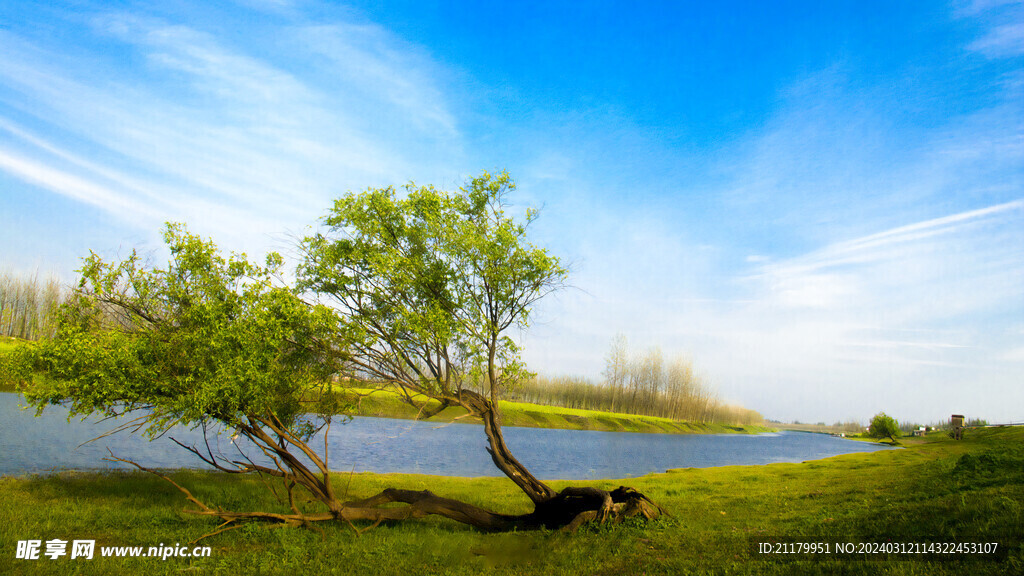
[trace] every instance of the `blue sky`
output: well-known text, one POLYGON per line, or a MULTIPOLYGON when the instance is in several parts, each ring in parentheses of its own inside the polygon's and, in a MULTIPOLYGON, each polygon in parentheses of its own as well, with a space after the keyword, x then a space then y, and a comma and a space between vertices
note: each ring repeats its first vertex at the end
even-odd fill
POLYGON ((532 370, 599 378, 611 339, 621 331, 637 353, 658 345, 666 356, 686 356, 724 398, 784 420, 866 420, 882 409, 901 420, 938 421, 955 412, 997 421, 1024 420, 1024 7, 1019 1, 893 2, 492 3, 366 1, 344 4, 282 0, 240 0, 234 3, 12 2, 0 9, 0 267, 19 273, 55 273, 68 280, 89 248, 111 258, 137 247, 161 257, 158 229, 167 220, 183 221, 230 251, 284 251, 345 191, 414 181, 452 188, 479 171, 507 169, 518 182, 517 203, 543 207, 533 238, 573 263, 572 288, 543 303, 536 323, 522 338, 532 370))

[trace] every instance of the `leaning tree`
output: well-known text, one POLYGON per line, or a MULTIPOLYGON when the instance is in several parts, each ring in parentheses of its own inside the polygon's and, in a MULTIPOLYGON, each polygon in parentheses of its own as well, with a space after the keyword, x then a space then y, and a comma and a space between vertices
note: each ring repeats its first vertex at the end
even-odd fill
POLYGON ((880 412, 873 417, 868 430, 868 436, 872 438, 883 439, 887 438, 893 443, 898 443, 897 439, 901 433, 898 423, 895 419, 883 412, 880 412))
POLYGON ((503 438, 499 400, 502 391, 526 375, 518 344, 506 333, 527 326, 533 304, 563 285, 568 273, 556 257, 526 241, 527 229, 538 213, 528 209, 522 223, 507 214, 507 194, 516 187, 507 173, 474 177, 456 194, 409 184, 401 197, 394 188, 374 189, 338 198, 325 221, 329 231, 309 237, 304 242, 305 261, 300 268, 300 285, 328 299, 358 338, 350 340, 348 359, 360 376, 400 388, 405 399, 428 417, 452 405, 481 420, 493 463, 531 499, 535 511, 522 517, 501 515, 425 493, 389 490, 371 500, 376 503, 400 500, 415 509, 440 514, 486 529, 576 526, 591 519, 609 520, 638 515, 653 519, 661 510, 637 491, 623 487, 611 492, 589 487, 570 487, 557 492, 533 475, 511 452, 503 438), (431 408, 416 398, 428 398, 439 401, 431 408))
MULTIPOLYGON (((527 227, 537 214, 528 210, 524 223, 506 215, 506 195, 515 186, 506 174, 484 174, 454 193, 409 185, 401 196, 393 188, 375 189, 338 198, 325 220, 325 229, 301 242, 304 258, 296 287, 281 282, 282 259, 273 253, 264 265, 251 264, 244 255, 221 256, 213 245, 172 224, 164 232, 172 257, 166 269, 144 265, 134 253, 123 262, 107 263, 94 254, 84 261, 80 287, 61 309, 56 335, 20 352, 11 369, 18 379, 34 381, 25 391, 26 399, 40 411, 48 404, 67 404, 73 414, 134 415, 121 428, 158 437, 180 424, 243 438, 228 455, 210 445, 179 444, 216 469, 233 474, 255 473, 279 481, 290 512, 229 511, 209 505, 175 484, 196 507, 189 512, 220 518, 228 528, 245 519, 301 525, 319 521, 377 522, 437 514, 486 530, 576 527, 590 520, 608 521, 633 516, 654 518, 662 511, 639 492, 623 487, 610 492, 591 487, 571 487, 555 492, 518 461, 504 442, 498 400, 503 390, 525 375, 518 347, 506 332, 526 326, 533 303, 562 286, 567 272, 558 259, 526 242, 527 227), (311 441, 344 408, 338 382, 349 379, 368 380, 397 388, 426 418, 449 406, 459 406, 481 420, 493 463, 531 499, 535 510, 525 515, 504 515, 425 491, 390 488, 370 498, 346 501, 335 492, 326 446, 318 452, 311 441), (419 398, 436 399, 438 404, 429 409, 419 398)), ((147 471, 140 463, 111 455, 147 471)))

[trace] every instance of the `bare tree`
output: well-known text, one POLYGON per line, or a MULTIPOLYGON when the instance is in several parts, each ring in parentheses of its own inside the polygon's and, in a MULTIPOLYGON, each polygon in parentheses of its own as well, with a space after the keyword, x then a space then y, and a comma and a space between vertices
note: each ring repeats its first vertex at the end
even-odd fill
POLYGON ((53 314, 63 298, 63 291, 58 280, 51 277, 41 284, 38 275, 30 277, 19 277, 4 271, 0 276, 0 335, 30 340, 52 334, 53 325, 52 320, 53 314))
POLYGON ((617 411, 622 407, 627 381, 629 377, 629 358, 628 343, 625 334, 618 333, 613 340, 611 348, 605 358, 606 364, 604 375, 606 384, 611 392, 611 411, 617 411))

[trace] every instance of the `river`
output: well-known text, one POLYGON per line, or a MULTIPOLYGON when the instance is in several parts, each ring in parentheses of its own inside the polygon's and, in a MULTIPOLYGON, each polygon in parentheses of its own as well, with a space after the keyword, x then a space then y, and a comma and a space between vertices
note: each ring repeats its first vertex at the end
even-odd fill
MULTIPOLYGON (((577 479, 628 478, 674 468, 799 462, 848 453, 889 449, 884 446, 811 433, 787 432, 754 435, 734 434, 696 435, 653 434, 504 427, 507 444, 524 465, 541 479, 577 479)), ((201 433, 178 427, 165 437, 151 441, 124 432, 82 445, 114 427, 116 422, 98 422, 98 418, 68 421, 65 407, 49 406, 39 418, 19 407, 25 403, 19 394, 0 393, 0 475, 16 475, 68 469, 121 468, 125 464, 103 461, 109 450, 118 456, 130 458, 146 466, 160 468, 206 468, 204 463, 169 440, 170 435, 187 444, 202 443, 201 433)), ((481 425, 452 424, 365 417, 358 417, 343 425, 333 424, 328 437, 330 468, 343 471, 400 472, 460 476, 500 476, 485 450, 486 440, 481 425)), ((212 441, 227 458, 238 458, 238 446, 225 434, 212 441)), ((323 453, 323 435, 309 443, 323 453)))

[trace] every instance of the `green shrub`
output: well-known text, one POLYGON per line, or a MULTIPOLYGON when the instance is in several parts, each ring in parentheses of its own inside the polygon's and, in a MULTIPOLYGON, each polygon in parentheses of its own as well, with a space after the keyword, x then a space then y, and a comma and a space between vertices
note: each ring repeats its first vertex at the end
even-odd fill
POLYGON ((869 427, 868 436, 872 438, 880 438, 878 439, 888 438, 895 442, 900 435, 900 429, 897 421, 883 412, 880 412, 874 416, 869 427))

